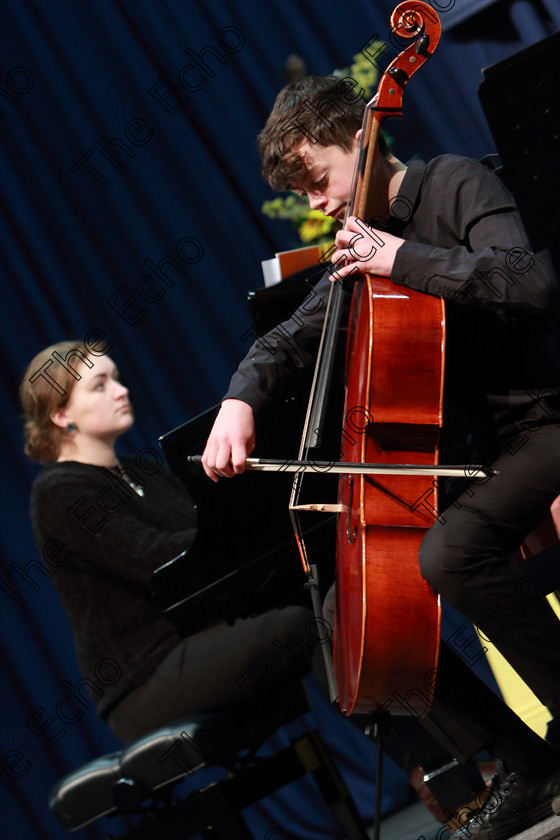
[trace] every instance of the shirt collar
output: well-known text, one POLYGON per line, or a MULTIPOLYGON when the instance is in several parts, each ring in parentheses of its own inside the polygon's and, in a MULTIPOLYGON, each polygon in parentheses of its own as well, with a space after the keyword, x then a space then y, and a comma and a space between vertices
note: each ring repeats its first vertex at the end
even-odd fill
POLYGON ((407 169, 397 195, 391 204, 391 212, 388 221, 387 227, 390 232, 396 234, 401 232, 411 220, 414 214, 426 169, 425 161, 414 159, 407 163, 407 169))

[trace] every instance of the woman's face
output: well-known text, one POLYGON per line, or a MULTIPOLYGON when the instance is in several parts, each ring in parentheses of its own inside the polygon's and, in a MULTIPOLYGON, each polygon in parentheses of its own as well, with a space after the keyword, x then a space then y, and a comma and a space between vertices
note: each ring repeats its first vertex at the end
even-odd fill
POLYGON ((113 440, 131 427, 134 421, 133 411, 128 398, 128 389, 120 383, 118 370, 112 360, 105 356, 88 357, 91 368, 84 361, 75 366, 81 377, 74 385, 68 401, 64 407, 57 412, 57 420, 62 420, 64 425, 71 423, 76 424, 78 433, 94 438, 113 440))

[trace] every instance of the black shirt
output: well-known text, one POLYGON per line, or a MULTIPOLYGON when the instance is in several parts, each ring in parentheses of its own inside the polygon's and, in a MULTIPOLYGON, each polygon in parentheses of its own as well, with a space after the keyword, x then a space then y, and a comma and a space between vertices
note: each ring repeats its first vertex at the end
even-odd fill
MULTIPOLYGON (((526 427, 560 421, 560 319, 558 309, 558 281, 546 254, 533 254, 513 198, 495 173, 476 161, 446 154, 427 163, 415 159, 409 165, 387 221, 388 231, 406 240, 396 254, 391 281, 446 300, 446 361, 443 450, 446 461, 480 461, 491 457, 498 439, 506 439, 526 427)), ((330 282, 326 273, 310 297, 292 318, 254 344, 233 377, 225 398, 244 400, 256 410, 280 391, 287 377, 306 371, 315 359, 330 282)))

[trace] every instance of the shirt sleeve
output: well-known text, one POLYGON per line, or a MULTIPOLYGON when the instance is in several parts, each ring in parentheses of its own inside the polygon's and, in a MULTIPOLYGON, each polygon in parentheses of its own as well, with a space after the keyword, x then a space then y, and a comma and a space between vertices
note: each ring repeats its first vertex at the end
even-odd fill
POLYGON ((547 313, 556 302, 557 283, 551 263, 546 254, 532 254, 522 222, 512 197, 500 180, 491 170, 475 161, 463 161, 443 176, 439 176, 438 189, 439 200, 433 208, 439 234, 437 243, 407 240, 398 249, 391 277, 394 282, 460 304, 475 305, 493 310, 507 320, 521 310, 531 314, 547 313))
POLYGON ((257 412, 268 400, 276 398, 292 375, 301 376, 310 370, 315 363, 329 294, 331 289, 330 275, 327 270, 292 316, 254 343, 231 379, 228 390, 223 399, 238 399, 247 403, 257 412))

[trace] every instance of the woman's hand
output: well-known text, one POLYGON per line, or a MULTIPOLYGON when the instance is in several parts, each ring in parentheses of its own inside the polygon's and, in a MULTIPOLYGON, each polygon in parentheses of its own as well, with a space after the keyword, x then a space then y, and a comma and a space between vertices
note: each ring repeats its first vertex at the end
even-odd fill
POLYGON ((341 262, 346 264, 339 266, 331 275, 331 280, 338 280, 358 271, 364 274, 370 274, 390 278, 396 254, 404 240, 386 232, 378 231, 370 227, 357 217, 353 216, 348 218, 345 228, 337 233, 335 239, 337 250, 332 254, 331 261, 336 265, 341 262))
POLYGON ((247 403, 236 399, 227 399, 223 403, 213 426, 202 457, 202 462, 206 475, 216 483, 220 477, 231 477, 244 471, 246 458, 249 456, 255 445, 255 428, 253 410, 247 403))

